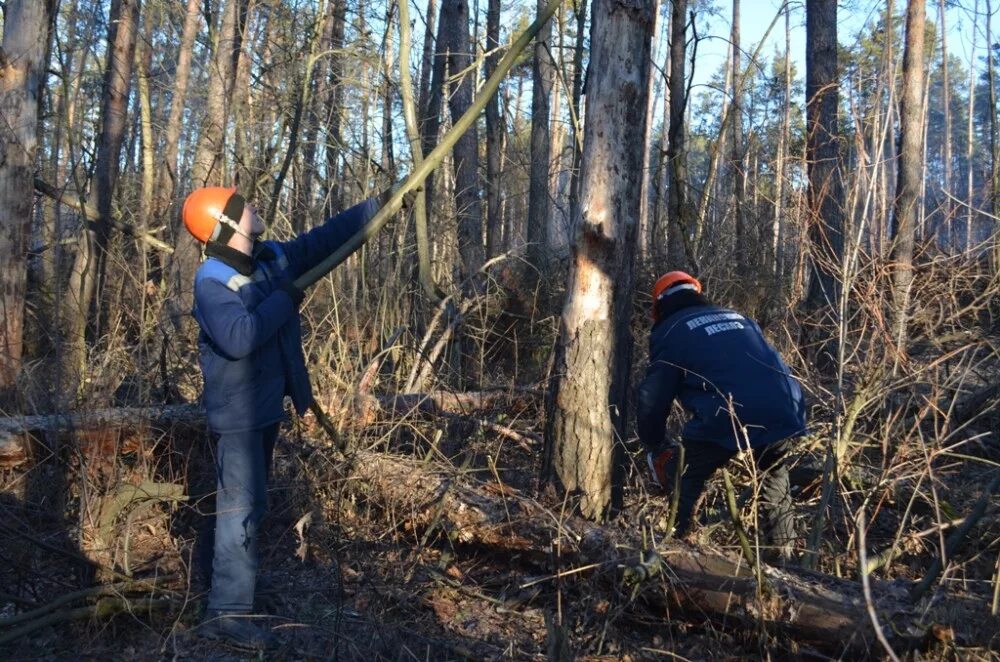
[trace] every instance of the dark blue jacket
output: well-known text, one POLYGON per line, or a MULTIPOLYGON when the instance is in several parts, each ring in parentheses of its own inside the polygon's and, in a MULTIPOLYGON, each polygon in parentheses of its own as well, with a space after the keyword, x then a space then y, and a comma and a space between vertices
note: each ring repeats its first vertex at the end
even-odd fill
POLYGON ((247 277, 221 259, 210 257, 203 262, 195 277, 193 314, 200 327, 199 340, 200 362, 204 378, 204 404, 211 430, 221 433, 260 429, 284 419, 283 397, 290 396, 298 413, 303 414, 312 402, 312 393, 302 349, 300 319, 292 298, 278 286, 287 279, 293 280, 319 263, 361 229, 379 209, 373 198, 355 206, 328 220, 322 225, 288 242, 263 242, 254 252, 254 271, 247 277))
POLYGON ((664 444, 665 425, 674 399, 678 398, 691 417, 683 430, 684 441, 707 441, 731 449, 762 446, 804 433, 806 429, 805 405, 800 387, 774 348, 769 345, 755 322, 734 311, 710 305, 698 305, 678 310, 655 325, 650 334, 650 363, 638 394, 637 428, 641 441, 649 450, 656 450, 664 444))

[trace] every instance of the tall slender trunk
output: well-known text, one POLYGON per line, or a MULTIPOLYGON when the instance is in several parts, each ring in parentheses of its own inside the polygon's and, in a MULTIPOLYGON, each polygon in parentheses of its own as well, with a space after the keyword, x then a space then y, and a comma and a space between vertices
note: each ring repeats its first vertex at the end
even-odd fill
POLYGON ((615 459, 621 447, 627 415, 627 378, 631 365, 631 296, 634 285, 634 257, 642 177, 641 168, 654 2, 650 0, 594 0, 590 74, 587 83, 588 120, 585 127, 581 213, 560 333, 546 428, 546 468, 570 494, 581 494, 580 510, 591 519, 601 519, 611 503, 616 482, 615 459))
POLYGON ((922 173, 922 155, 921 140, 923 135, 922 98, 924 75, 925 0, 908 0, 906 23, 906 38, 903 63, 903 90, 900 115, 900 158, 895 209, 893 256, 894 270, 894 336, 898 355, 905 353, 907 338, 906 328, 911 284, 913 279, 912 266, 922 173))
POLYGON ((783 217, 784 209, 784 189, 787 154, 787 146, 789 141, 791 110, 791 59, 790 44, 791 40, 790 19, 791 7, 784 7, 785 21, 784 85, 782 126, 779 136, 776 159, 775 174, 775 189, 774 216, 772 226, 772 240, 773 262, 772 271, 779 285, 783 281, 784 265, 784 235, 785 222, 783 217))
POLYGON ((730 112, 732 113, 730 142, 733 195, 733 209, 735 224, 735 248, 738 273, 746 274, 751 263, 751 253, 758 248, 749 242, 746 215, 746 194, 747 178, 745 161, 746 149, 743 133, 742 53, 740 49, 740 0, 732 0, 731 50, 731 105, 730 112))
POLYGON ((944 201, 943 199, 944 217, 943 230, 946 234, 945 245, 950 245, 953 240, 953 231, 952 226, 954 205, 950 197, 953 193, 952 184, 952 124, 949 69, 948 65, 947 26, 945 0, 939 0, 939 31, 941 35, 941 54, 942 98, 944 118, 944 135, 942 140, 943 182, 944 201))
MULTIPOLYGON (((986 31, 987 53, 987 70, 989 97, 990 136, 991 158, 990 164, 991 182, 991 209, 994 217, 1000 217, 1000 137, 998 125, 998 120, 996 82, 994 72, 994 44, 992 40, 991 22, 992 14, 992 0, 986 0, 986 31)), ((997 259, 997 269, 1000 270, 1000 259, 997 259)), ((1000 253, 1000 246, 996 249, 1000 253)))
POLYGON ((293 208, 293 227, 300 231, 306 228, 313 207, 314 191, 314 181, 318 173, 317 160, 318 137, 321 126, 325 123, 324 107, 328 100, 329 76, 332 59, 340 55, 333 50, 333 39, 338 5, 343 5, 343 0, 327 0, 318 45, 317 60, 315 64, 309 92, 310 104, 303 132, 302 163, 302 173, 296 184, 295 206, 293 208))
MULTIPOLYGON (((457 214, 460 263, 457 282, 463 282, 469 276, 477 272, 485 261, 485 250, 482 239, 482 223, 478 159, 478 131, 474 123, 468 131, 459 138, 453 150, 453 166, 455 174, 455 202, 457 214)), ((456 83, 448 104, 453 124, 458 121, 472 102, 474 75, 473 71, 466 71, 472 63, 472 47, 469 36, 469 19, 468 6, 464 0, 443 0, 441 21, 442 29, 447 25, 452 33, 448 64, 448 68, 452 75, 462 74, 461 79, 456 83)))
MULTIPOLYGON (((451 34, 445 22, 446 10, 442 3, 438 18, 437 38, 434 42, 429 86, 422 95, 421 108, 421 121, 422 151, 427 155, 437 143, 440 127, 442 106, 448 55, 451 45, 451 34)), ((433 215, 436 174, 432 172, 425 180, 424 187, 428 211, 433 215)), ((428 12, 432 12, 432 7, 429 3, 428 12)), ((425 57, 427 50, 427 43, 425 39, 425 57)))
MULTIPOLYGON (((550 20, 536 37, 533 63, 532 108, 528 207, 527 216, 527 260, 536 269, 530 269, 528 278, 533 280, 536 270, 543 267, 547 245, 547 229, 549 224, 550 204, 549 174, 550 170, 550 141, 549 114, 555 66, 551 58, 550 43, 552 29, 550 20)), ((540 13, 546 4, 543 0, 537 0, 537 9, 540 13)))
POLYGON ((579 209, 579 198, 580 164, 582 152, 582 127, 581 104, 583 73, 583 58, 585 38, 585 29, 588 0, 579 0, 575 5, 576 19, 576 40, 574 48, 573 67, 573 87, 571 103, 571 111, 576 120, 574 125, 573 152, 571 178, 569 194, 569 220, 571 224, 571 237, 575 230, 575 224, 579 209))
MULTIPOLYGON (((485 110, 486 122, 486 176, 487 206, 486 222, 487 246, 486 257, 494 257, 502 252, 502 230, 500 178, 501 146, 504 129, 500 114, 499 97, 490 98, 485 110)), ((498 60, 501 4, 500 0, 488 0, 486 35, 486 46, 487 52, 484 75, 488 79, 495 70, 498 60)))
POLYGON ((978 14, 979 0, 974 3, 972 30, 972 37, 969 60, 969 91, 966 150, 966 172, 967 178, 965 228, 965 238, 964 251, 970 251, 973 243, 974 200, 974 180, 973 167, 974 145, 974 126, 976 87, 976 71, 975 62, 976 40, 978 33, 978 14))
POLYGON ((836 364, 837 351, 833 327, 836 321, 841 289, 840 270, 843 253, 843 228, 844 196, 840 171, 840 135, 838 123, 839 89, 837 47, 837 3, 820 0, 807 0, 806 65, 807 139, 809 232, 811 243, 810 267, 812 272, 807 299, 807 307, 818 313, 815 325, 807 335, 807 344, 816 343, 818 351, 818 362, 824 370, 830 371, 836 364))
POLYGON ((52 3, 35 0, 9 0, 6 6, 0 69, 0 115, 5 119, 0 124, 0 209, 0 258, 3 264, 3 277, 0 289, 0 306, 3 320, 0 324, 0 402, 14 394, 23 359, 24 315, 27 280, 27 254, 30 237, 33 205, 33 179, 38 141, 38 117, 39 97, 46 67, 50 22, 53 9, 52 3))
POLYGON ((674 226, 669 233, 668 260, 671 265, 696 270, 697 260, 692 239, 692 216, 687 185, 685 110, 687 106, 686 51, 686 33, 688 0, 673 0, 671 21, 670 121, 668 153, 667 157, 671 174, 668 217, 672 219, 674 226))
MULTIPOLYGON (((139 0, 116 0, 110 4, 107 63, 102 91, 101 132, 98 142, 95 171, 96 207, 99 219, 83 231, 70 276, 65 321, 67 340, 63 374, 68 375, 70 386, 75 386, 85 369, 85 337, 91 306, 97 301, 99 306, 99 293, 104 271, 106 249, 110 233, 113 195, 119 172, 119 160, 125 131, 128 102, 130 93, 139 8, 139 0)), ((68 393, 71 399, 76 393, 68 393)))
POLYGON ((199 0, 188 0, 179 48, 169 116, 164 133, 162 159, 160 163, 159 180, 156 190, 153 213, 158 220, 164 217, 171 202, 178 183, 178 148, 182 125, 182 119, 187 97, 188 83, 190 76, 193 47, 200 20, 199 0))
MULTIPOLYGON (((650 211, 650 203, 653 171, 651 167, 653 114, 655 105, 655 79, 659 75, 655 67, 649 65, 647 77, 645 131, 643 142, 642 183, 642 190, 640 196, 640 208, 638 230, 638 254, 640 261, 647 259, 650 253, 650 244, 652 237, 650 211)), ((654 0, 653 45, 658 44, 661 26, 659 0, 654 0)), ((655 58, 655 45, 651 50, 651 57, 655 58)))
POLYGON ((326 88, 325 102, 327 109, 325 119, 325 146, 327 187, 324 212, 326 216, 331 216, 343 207, 343 190, 340 174, 340 157, 343 147, 341 129, 344 96, 343 85, 345 74, 345 58, 341 51, 343 47, 346 18, 346 2, 342 0, 335 0, 332 31, 330 41, 331 59, 326 88))
MULTIPOLYGON (((226 0, 221 26, 217 31, 207 85, 206 115, 198 137, 191 173, 191 188, 223 184, 222 177, 226 127, 229 116, 229 103, 234 85, 239 28, 239 19, 248 0, 226 0)), ((173 329, 180 332, 182 322, 189 315, 193 301, 193 277, 199 260, 200 246, 183 228, 182 220, 178 218, 177 240, 176 247, 168 268, 167 297, 164 311, 173 329)))
POLYGON ((149 83, 151 66, 154 25, 154 7, 148 7, 144 17, 143 36, 138 49, 137 60, 137 82, 139 93, 142 168, 141 173, 141 187, 138 224, 143 231, 151 225, 155 178, 155 139, 153 133, 153 124, 150 88, 149 83))

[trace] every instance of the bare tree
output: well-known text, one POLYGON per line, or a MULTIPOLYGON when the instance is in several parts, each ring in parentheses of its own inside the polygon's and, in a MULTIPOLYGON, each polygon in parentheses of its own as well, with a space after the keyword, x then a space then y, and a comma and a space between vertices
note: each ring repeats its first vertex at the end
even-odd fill
POLYGON ((966 202, 964 251, 970 250, 972 245, 973 224, 975 204, 974 195, 974 170, 973 166, 974 144, 974 127, 976 87, 976 70, 975 63, 976 41, 978 33, 978 13, 979 1, 975 0, 973 12, 972 35, 969 59, 969 94, 967 122, 966 149, 965 157, 967 178, 966 185, 966 202))
POLYGON ((731 106, 729 111, 732 115, 730 126, 730 159, 732 175, 733 199, 733 208, 735 223, 735 242, 736 262, 741 273, 745 273, 754 247, 748 244, 748 233, 746 225, 746 200, 747 176, 745 163, 746 149, 743 133, 743 119, 742 52, 740 46, 740 0, 732 0, 731 49, 731 106))
POLYGON ((83 373, 85 354, 85 337, 90 310, 98 293, 104 270, 106 250, 111 228, 112 198, 119 173, 121 149, 125 132, 139 13, 139 0, 115 0, 111 5, 109 17, 108 50, 102 98, 101 131, 98 141, 95 177, 97 220, 84 228, 71 272, 65 314, 65 329, 68 342, 64 356, 65 373, 70 379, 70 384, 83 373))
POLYGON ((811 241, 810 263, 812 272, 807 300, 807 307, 819 315, 812 333, 807 334, 807 342, 816 342, 819 347, 818 364, 825 369, 833 367, 836 354, 835 339, 829 323, 835 320, 840 298, 839 267, 843 253, 843 190, 840 172, 840 145, 838 121, 839 92, 837 46, 837 3, 824 0, 807 0, 806 7, 806 70, 807 137, 809 233, 811 241))
MULTIPOLYGON (((226 0, 220 28, 215 33, 213 58, 209 66, 207 89, 206 115, 198 137, 191 174, 191 188, 222 184, 222 164, 230 102, 236 74, 236 62, 240 41, 240 18, 245 17, 249 0, 226 0)), ((200 249, 197 243, 184 229, 178 216, 177 242, 175 252, 168 268, 167 290, 170 294, 166 301, 165 311, 175 329, 179 329, 180 321, 189 314, 193 300, 192 279, 198 263, 200 249)))
POLYGON ((952 124, 950 86, 948 59, 949 55, 947 41, 947 20, 945 0, 939 0, 939 30, 941 37, 941 58, 942 98, 944 121, 944 136, 942 142, 943 179, 944 203, 944 211, 945 215, 944 226, 949 242, 953 241, 952 223, 953 217, 953 205, 950 197, 953 193, 952 184, 952 124))
POLYGON ((0 53, 0 117, 5 118, 0 124, 0 198, 0 259, 4 265, 0 299, 3 321, 0 325, 0 398, 5 398, 15 386, 22 362, 27 266, 27 254, 33 206, 33 178, 38 140, 38 100, 45 71, 52 5, 50 1, 28 0, 10 0, 5 7, 3 41, 0 53))
MULTIPOLYGON (((532 109, 529 188, 527 223, 528 261, 536 268, 541 268, 547 241, 546 231, 549 225, 550 203, 549 173, 550 167, 550 150, 549 113, 555 66, 550 52, 551 24, 549 20, 536 38, 533 64, 532 109)), ((540 13, 546 4, 543 0, 538 0, 537 9, 540 13)))
MULTIPOLYGON (((996 82, 994 72, 994 44, 992 40, 992 0, 986 0, 986 31, 987 53, 987 69, 989 101, 990 135, 990 176, 991 206, 993 217, 1000 217, 1000 125, 998 127, 996 82)), ((1000 258, 997 258, 997 269, 1000 270, 1000 258)))
POLYGON ((907 0, 906 37, 903 60, 903 91, 900 114, 900 159, 895 207, 893 262, 895 266, 894 279, 894 335, 898 353, 904 353, 907 339, 906 327, 910 288, 913 279, 912 264, 921 185, 923 170, 922 166, 923 106, 921 97, 924 84, 924 60, 925 0, 907 0))
MULTIPOLYGON (((504 128, 500 114, 499 97, 490 98, 486 108, 486 175, 487 209, 486 219, 487 257, 493 257, 501 252, 502 240, 501 191, 500 187, 501 151, 504 128)), ((499 41, 501 0, 488 0, 486 35, 486 46, 487 52, 484 75, 488 79, 495 70, 499 57, 499 41)))
POLYGON ((587 83, 588 118, 585 129, 580 216, 577 220, 574 256, 563 310, 546 431, 546 466, 568 492, 582 495, 580 509, 588 518, 602 518, 611 501, 616 438, 623 438, 627 407, 627 378, 631 362, 630 310, 634 276, 634 258, 642 178, 641 167, 654 5, 652 1, 596 0, 593 5, 593 18, 590 73, 587 83))
MULTIPOLYGON (((461 263, 457 282, 464 282, 468 276, 477 272, 485 260, 485 250, 482 238, 482 223, 478 159, 478 133, 474 123, 469 130, 458 139, 453 150, 453 165, 455 172, 455 202, 458 219, 459 252, 461 263)), ((441 29, 450 32, 449 44, 448 69, 452 76, 460 76, 449 99, 449 108, 453 124, 457 122, 472 103, 475 74, 468 70, 472 62, 472 47, 470 41, 468 4, 463 0, 444 0, 442 4, 441 29)))
POLYGON ((159 182, 155 194, 153 215, 159 218, 164 216, 170 204, 178 183, 177 163, 178 159, 178 147, 182 126, 182 118, 187 99, 188 83, 190 76, 193 47, 199 24, 199 0, 188 0, 185 15, 179 49, 169 116, 164 134, 159 182))
POLYGON ((688 0, 672 0, 670 59, 670 123, 667 159, 671 174, 671 182, 669 192, 669 216, 674 224, 669 233, 668 260, 671 265, 680 268, 696 269, 697 262, 692 241, 693 221, 687 186, 687 166, 685 112, 688 99, 687 81, 685 72, 687 47, 686 36, 688 0))

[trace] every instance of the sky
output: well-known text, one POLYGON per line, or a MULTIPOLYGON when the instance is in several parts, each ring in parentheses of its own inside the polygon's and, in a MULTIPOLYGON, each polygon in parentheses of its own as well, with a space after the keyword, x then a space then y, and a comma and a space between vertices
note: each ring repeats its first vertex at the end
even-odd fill
MULTIPOLYGON (((694 85, 705 84, 726 61, 731 17, 731 1, 717 0, 718 16, 698 16, 698 33, 710 37, 700 42, 694 75, 694 85)), ((838 11, 838 39, 843 46, 853 44, 860 30, 868 23, 874 22, 886 4, 885 0, 840 0, 838 11)), ((782 0, 741 0, 741 47, 748 52, 761 39, 783 4, 782 0)), ((976 0, 948 0, 947 4, 959 5, 946 9, 948 28, 948 48, 950 53, 968 62, 972 33, 972 17, 976 0)), ((792 1, 791 50, 798 71, 803 75, 805 70, 805 14, 803 1, 792 1)), ((776 23, 761 54, 769 58, 776 51, 784 51, 784 17, 776 23)), ((985 55, 985 0, 979 0, 979 35, 976 42, 977 56, 985 55)), ((993 24, 994 42, 1000 32, 1000 1, 993 0, 993 24)), ((927 6, 927 20, 936 24, 938 20, 938 1, 929 0, 927 6)), ((895 0, 895 11, 899 16, 905 12, 906 0, 895 0)))

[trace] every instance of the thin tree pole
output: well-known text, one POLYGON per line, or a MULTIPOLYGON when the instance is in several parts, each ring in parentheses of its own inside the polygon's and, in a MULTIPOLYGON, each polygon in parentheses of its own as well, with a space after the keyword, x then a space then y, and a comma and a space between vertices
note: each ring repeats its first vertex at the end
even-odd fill
MULTIPOLYGON (((408 0, 399 0, 400 18, 400 73, 401 93, 404 116, 412 157, 414 170, 419 169, 424 159, 421 144, 410 71, 411 35, 408 8, 408 0)), ((439 291, 432 278, 431 269, 430 247, 428 242, 426 197, 422 188, 417 190, 414 206, 415 231, 418 255, 418 267, 419 279, 427 296, 434 300, 440 299, 439 291)))
POLYGON ((972 39, 969 60, 969 96, 967 126, 966 159, 967 191, 964 251, 971 251, 972 244, 974 209, 975 204, 974 193, 973 159, 974 153, 974 126, 976 87, 976 74, 975 59, 976 43, 978 32, 978 13, 979 1, 975 0, 973 14, 972 39))
MULTIPOLYGON (((549 174, 550 166, 550 148, 551 138, 548 125, 555 64, 551 60, 549 44, 552 32, 551 23, 547 23, 537 37, 533 61, 532 114, 530 151, 531 155, 527 220, 527 259, 534 269, 530 270, 529 278, 537 277, 537 269, 542 268, 547 242, 547 229, 549 224, 550 204, 549 174)), ((544 0, 537 0, 537 11, 539 15, 545 8, 544 0)))
POLYGON ((947 18, 945 0, 939 0, 939 22, 941 37, 941 72, 943 89, 942 96, 944 119, 944 133, 942 149, 943 172, 944 210, 945 218, 943 227, 947 237, 946 243, 950 244, 953 240, 953 231, 952 226, 954 205, 951 199, 952 193, 952 123, 950 85, 948 59, 949 55, 947 41, 947 18))
POLYGON ((900 113, 900 159, 895 210, 893 261, 895 266, 894 279, 894 337, 898 357, 904 355, 907 341, 906 325, 908 318, 909 298, 913 275, 912 264, 923 168, 921 142, 923 135, 922 97, 924 77, 925 0, 908 0, 906 20, 906 38, 903 61, 903 90, 900 113))
MULTIPOLYGON (((989 97, 990 136, 991 154, 991 205, 993 217, 1000 217, 1000 128, 998 122, 996 82, 994 72, 994 45, 992 39, 991 23, 992 15, 992 0, 986 0, 986 32, 987 54, 987 70, 989 97)), ((1000 271, 1000 259, 998 259, 996 268, 1000 271)), ((1000 254, 1000 245, 996 249, 1000 254)))
POLYGON ((791 77, 790 44, 791 40, 790 21, 791 8, 787 3, 784 8, 785 20, 784 86, 783 113, 782 123, 777 150, 775 173, 775 188, 774 217, 772 227, 772 248, 773 262, 772 271, 778 283, 781 283, 783 276, 784 249, 783 240, 784 222, 783 215, 785 175, 790 128, 791 106, 790 98, 791 92, 791 77))

